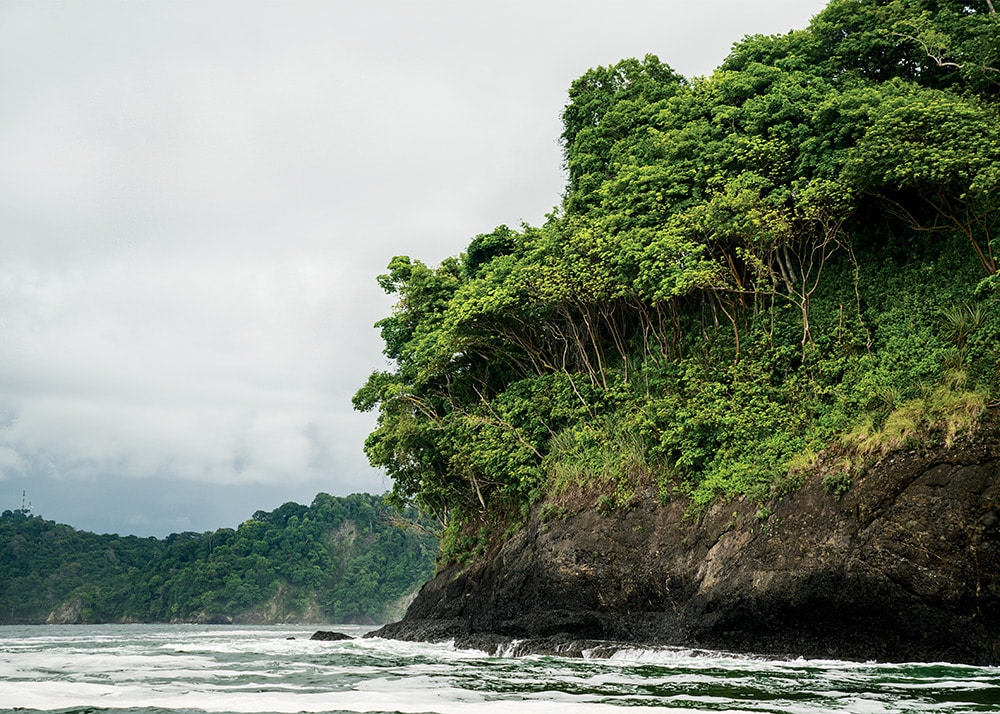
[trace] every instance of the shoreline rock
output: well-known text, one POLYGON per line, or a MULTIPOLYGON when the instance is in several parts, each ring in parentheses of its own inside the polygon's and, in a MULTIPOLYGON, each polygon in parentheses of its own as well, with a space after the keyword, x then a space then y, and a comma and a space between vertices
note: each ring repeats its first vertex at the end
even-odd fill
POLYGON ((1000 437, 995 416, 974 434, 951 445, 889 454, 852 480, 850 488, 838 495, 824 484, 822 466, 809 474, 801 488, 761 506, 741 499, 715 505, 698 518, 690 518, 679 500, 660 505, 653 493, 640 494, 627 507, 605 514, 583 496, 557 505, 561 517, 545 519, 539 503, 521 531, 475 563, 445 568, 423 588, 402 621, 385 626, 370 636, 429 641, 455 640, 456 645, 495 654, 513 649, 574 655, 601 641, 708 649, 772 656, 890 661, 944 661, 982 665, 1000 665, 1000 437))
POLYGON ((333 631, 316 631, 310 638, 310 640, 331 641, 336 641, 351 640, 355 638, 345 634, 333 631))

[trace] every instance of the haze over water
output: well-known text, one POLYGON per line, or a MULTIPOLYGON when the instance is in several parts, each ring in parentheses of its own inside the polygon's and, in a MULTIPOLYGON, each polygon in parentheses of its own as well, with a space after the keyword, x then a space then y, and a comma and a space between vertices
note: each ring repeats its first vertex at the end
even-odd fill
MULTIPOLYGON (((448 644, 407 643, 375 639, 329 642, 308 640, 316 627, 287 626, 255 627, 116 625, 112 626, 0 626, 0 712, 58 712, 62 714, 102 711, 141 714, 333 712, 390 712, 450 714, 454 712, 606 712, 622 706, 630 711, 823 713, 994 712, 1000 709, 1000 669, 943 664, 888 664, 766 659, 675 649, 621 651, 611 659, 525 658, 488 657, 481 652, 456 650, 448 644)), ((360 637, 367 627, 326 627, 360 637)))

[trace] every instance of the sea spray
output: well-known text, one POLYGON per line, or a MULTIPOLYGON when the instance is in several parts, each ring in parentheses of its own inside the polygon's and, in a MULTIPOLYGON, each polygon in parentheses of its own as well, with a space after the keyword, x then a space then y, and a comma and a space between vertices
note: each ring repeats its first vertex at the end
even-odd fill
POLYGON ((117 714, 187 714, 194 712, 261 714, 303 712, 386 712, 450 714, 461 712, 606 712, 625 707, 630 711, 826 714, 833 712, 876 712, 880 714, 925 711, 961 714, 1000 710, 1000 669, 935 663, 890 664, 754 657, 702 650, 599 644, 575 658, 546 655, 489 656, 480 651, 456 649, 452 643, 419 643, 360 637, 368 628, 324 626, 359 639, 327 642, 308 639, 316 628, 122 625, 0 627, 0 713, 109 710, 117 714))

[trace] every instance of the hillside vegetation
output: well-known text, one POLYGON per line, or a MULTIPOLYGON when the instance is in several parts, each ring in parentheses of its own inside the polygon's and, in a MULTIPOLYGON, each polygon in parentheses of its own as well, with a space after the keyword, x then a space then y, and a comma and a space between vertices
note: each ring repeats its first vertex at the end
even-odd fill
POLYGON ((49 521, 21 510, 3 512, 0 524, 0 623, 195 622, 310 622, 377 623, 400 617, 403 604, 400 599, 414 592, 432 574, 438 539, 404 524, 402 515, 384 504, 382 497, 359 494, 341 498, 319 493, 309 507, 289 502, 271 512, 259 511, 236 529, 224 528, 211 532, 173 534, 164 539, 92 534, 49 521))
POLYGON ((399 299, 392 313, 378 323, 393 370, 374 372, 354 398, 357 409, 378 411, 378 426, 365 443, 370 462, 390 473, 396 503, 417 505, 445 526, 445 559, 468 556, 505 529, 516 528, 532 505, 570 488, 599 493, 601 509, 617 510, 639 497, 684 498, 694 514, 719 497, 761 499, 793 488, 818 455, 839 464, 827 479, 831 494, 843 494, 871 460, 891 449, 950 440, 974 426, 986 407, 1000 398, 1000 317, 997 267, 1000 202, 1000 18, 990 0, 834 0, 802 31, 744 38, 711 76, 686 79, 652 55, 590 70, 571 85, 561 135, 568 180, 562 201, 542 226, 499 227, 474 237, 460 254, 433 267, 412 257, 395 256, 378 282, 399 299))

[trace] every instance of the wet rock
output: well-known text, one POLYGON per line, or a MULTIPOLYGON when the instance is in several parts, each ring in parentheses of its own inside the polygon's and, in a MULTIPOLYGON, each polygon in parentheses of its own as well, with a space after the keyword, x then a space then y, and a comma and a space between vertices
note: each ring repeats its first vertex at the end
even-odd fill
POLYGON ((350 640, 355 638, 342 633, 331 631, 316 631, 310 638, 310 640, 335 641, 350 640))

